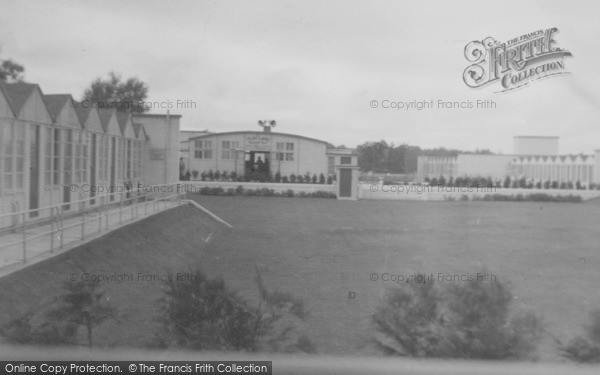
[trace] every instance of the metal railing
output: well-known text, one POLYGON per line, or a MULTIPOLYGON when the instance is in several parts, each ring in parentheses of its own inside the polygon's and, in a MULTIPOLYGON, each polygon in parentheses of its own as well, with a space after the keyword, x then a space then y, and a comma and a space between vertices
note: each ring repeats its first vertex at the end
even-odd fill
MULTIPOLYGON (((35 240, 49 239, 45 251, 43 245, 37 244, 38 251, 42 246, 42 252, 53 252, 57 249, 61 249, 66 245, 65 237, 67 233, 76 240, 83 240, 93 235, 152 214, 161 210, 178 205, 185 194, 185 187, 178 183, 171 184, 150 186, 143 189, 130 189, 40 208, 4 214, 0 215, 0 224, 8 221, 9 225, 0 228, 0 259, 6 260, 7 251, 13 251, 8 255, 11 260, 15 260, 15 248, 20 248, 20 259, 24 264, 30 257, 28 245, 32 245, 35 240)), ((0 263, 0 267, 7 264, 0 263)))

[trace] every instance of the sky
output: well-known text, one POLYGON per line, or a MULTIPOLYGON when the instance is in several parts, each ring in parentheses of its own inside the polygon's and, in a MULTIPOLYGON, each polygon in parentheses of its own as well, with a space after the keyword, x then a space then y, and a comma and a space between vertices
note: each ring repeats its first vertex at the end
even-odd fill
POLYGON ((149 85, 148 101, 155 107, 150 113, 167 113, 165 107, 171 103, 170 113, 182 115, 181 129, 220 131, 259 130, 257 120, 277 120, 275 131, 302 135, 353 148, 362 142, 384 140, 398 145, 405 143, 426 147, 445 147, 466 150, 489 149, 495 152, 512 153, 513 135, 560 136, 560 153, 591 153, 600 147, 600 72, 598 68, 600 31, 599 1, 274 1, 32 1, 0 0, 0 59, 11 58, 26 67, 25 81, 39 84, 44 94, 69 93, 79 100, 90 81, 114 71, 126 78, 135 76, 149 85), (500 93, 499 83, 473 89, 463 83, 463 72, 470 64, 463 55, 467 43, 491 36, 501 42, 538 30, 557 27, 556 45, 573 53, 563 61, 569 73, 536 81, 521 89, 500 93), (434 100, 435 107, 423 110, 386 108, 390 103, 434 100), (473 103, 474 108, 437 108, 439 102, 473 103), (477 100, 493 100, 495 108, 475 108, 477 100))

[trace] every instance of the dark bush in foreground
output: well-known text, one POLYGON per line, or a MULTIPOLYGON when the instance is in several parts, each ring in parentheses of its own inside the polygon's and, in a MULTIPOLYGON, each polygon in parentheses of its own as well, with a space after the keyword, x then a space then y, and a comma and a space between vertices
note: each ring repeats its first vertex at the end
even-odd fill
POLYGON ((586 328, 586 337, 577 336, 569 341, 569 343, 561 348, 563 356, 574 361, 582 363, 600 363, 600 310, 597 310, 592 313, 592 322, 586 328))
POLYGON ((511 293, 499 282, 482 282, 470 281, 457 284, 440 284, 432 282, 423 283, 411 282, 402 284, 402 288, 391 290, 386 299, 373 316, 373 320, 377 329, 376 342, 386 353, 401 356, 498 360, 509 359, 532 359, 535 355, 536 345, 543 330, 540 319, 534 315, 526 314, 513 317, 509 317, 509 309, 512 298, 511 293))
POLYGON ((163 300, 162 329, 157 336, 157 345, 161 347, 203 350, 296 352, 300 351, 313 352, 315 348, 307 337, 299 333, 298 326, 307 315, 302 302, 291 295, 267 290, 259 273, 256 280, 259 291, 259 302, 255 305, 249 304, 234 292, 229 290, 222 279, 209 279, 200 271, 196 271, 193 279, 183 282, 172 281, 167 283, 166 295, 163 300))
POLYGON ((104 292, 100 291, 98 283, 80 281, 78 282, 65 282, 64 287, 64 293, 54 300, 50 305, 13 320, 3 327, 0 332, 5 339, 12 343, 34 345, 79 345, 84 344, 93 347, 93 331, 107 320, 117 320, 116 308, 107 303, 103 298, 104 292))

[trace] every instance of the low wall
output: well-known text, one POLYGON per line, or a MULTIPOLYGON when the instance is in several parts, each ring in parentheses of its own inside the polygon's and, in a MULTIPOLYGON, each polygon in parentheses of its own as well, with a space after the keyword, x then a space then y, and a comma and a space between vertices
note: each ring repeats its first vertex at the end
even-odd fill
POLYGON ((406 185, 389 185, 361 183, 359 186, 359 199, 382 200, 438 201, 449 200, 459 200, 464 195, 468 196, 471 201, 475 196, 482 197, 488 194, 516 195, 521 194, 524 196, 529 194, 542 193, 554 196, 558 195, 563 196, 573 195, 580 196, 584 201, 595 198, 600 196, 600 190, 531 189, 515 188, 498 188, 482 187, 478 188, 460 187, 449 187, 406 185))
POLYGON ((306 193, 310 193, 318 191, 336 192, 337 190, 335 184, 308 184, 286 183, 249 182, 210 181, 182 181, 181 184, 185 186, 185 191, 190 193, 199 192, 200 189, 204 187, 211 187, 213 188, 220 187, 226 190, 230 188, 234 189, 241 185, 245 189, 264 189, 262 188, 272 189, 276 192, 284 192, 291 189, 296 193, 304 192, 306 193))

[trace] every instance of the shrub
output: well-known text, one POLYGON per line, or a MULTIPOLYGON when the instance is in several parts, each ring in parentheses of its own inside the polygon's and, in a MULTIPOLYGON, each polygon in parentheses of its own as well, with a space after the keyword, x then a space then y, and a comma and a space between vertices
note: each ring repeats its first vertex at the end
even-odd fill
POLYGON ((242 185, 238 185, 235 190, 237 195, 243 195, 244 191, 244 187, 242 185))
POLYGON ((292 183, 296 183, 297 179, 296 175, 292 173, 290 176, 290 182, 292 183))
POLYGON ((289 181, 289 180, 288 176, 283 176, 281 181, 283 182, 281 183, 288 183, 289 181))
POLYGON ((322 172, 319 176, 319 184, 325 184, 326 181, 325 176, 322 172))
POLYGON ((285 196, 289 197, 291 197, 289 198, 294 197, 295 193, 292 189, 289 189, 285 191, 285 196))
POLYGON ((228 288, 222 279, 209 279, 198 269, 194 277, 184 282, 176 281, 167 282, 165 296, 162 300, 162 327, 157 336, 157 344, 162 347, 201 350, 269 351, 278 352, 289 352, 314 350, 314 345, 304 336, 298 332, 297 326, 306 318, 307 314, 302 301, 289 294, 269 291, 265 286, 260 273, 257 272, 256 282, 259 290, 259 299, 256 305, 250 304, 228 288))
POLYGON ((296 182, 302 184, 300 183, 304 183, 304 176, 301 175, 297 175, 296 178, 296 182))
POLYGON ((216 170, 214 176, 215 181, 220 181, 221 179, 222 174, 221 173, 219 170, 216 170))
POLYGON ((332 183, 333 185, 333 177, 332 175, 328 175, 327 180, 327 184, 331 185, 332 183))
POLYGON ((311 183, 311 174, 308 172, 306 172, 303 177, 304 182, 307 183, 311 183))
POLYGON ((568 344, 562 347, 561 346, 562 355, 571 360, 582 363, 600 363, 600 310, 592 311, 591 318, 591 323, 586 328, 586 337, 578 336, 570 340, 568 344))
POLYGON ((36 313, 29 313, 8 323, 1 331, 2 335, 10 342, 21 344, 50 345, 76 345, 81 344, 79 335, 80 329, 84 330, 85 342, 88 347, 93 347, 93 332, 98 326, 111 319, 117 320, 116 309, 107 302, 103 296, 104 292, 99 290, 99 284, 95 282, 80 282, 64 282, 63 287, 64 293, 56 298, 49 306, 42 309, 41 316, 44 323, 38 325, 34 324, 36 313))
POLYGON ((313 174, 312 178, 312 182, 313 184, 317 184, 318 180, 318 178, 316 174, 313 174))
POLYGON ((511 186, 511 180, 509 176, 506 176, 505 181, 504 179, 503 187, 506 188, 510 188, 511 186))
POLYGON ((210 181, 214 181, 215 177, 215 173, 214 173, 211 168, 211 171, 210 169, 207 175, 207 179, 210 181))
POLYGON ((509 309, 512 298, 511 294, 500 282, 468 281, 457 284, 451 283, 442 285, 428 280, 426 275, 422 275, 421 282, 416 278, 410 282, 403 283, 401 288, 391 290, 384 302, 376 311, 373 317, 377 332, 375 341, 387 354, 416 357, 430 357, 495 360, 504 359, 529 359, 535 355, 536 346, 543 330, 542 322, 536 315, 524 314, 510 318, 509 309))
POLYGON ((191 172, 194 179, 195 181, 198 178, 199 172, 200 171, 194 170, 191 172))
POLYGON ((281 182, 281 176, 280 172, 277 172, 275 175, 275 182, 277 183, 281 182))
POLYGON ((203 181, 207 180, 207 174, 204 170, 201 174, 201 180, 203 181))

